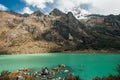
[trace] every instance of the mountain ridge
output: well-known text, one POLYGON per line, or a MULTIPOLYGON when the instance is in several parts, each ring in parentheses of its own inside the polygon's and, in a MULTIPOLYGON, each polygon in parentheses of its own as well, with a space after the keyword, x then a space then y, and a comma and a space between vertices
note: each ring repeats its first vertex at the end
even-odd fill
POLYGON ((0 53, 32 53, 51 52, 78 51, 86 50, 101 51, 99 50, 114 51, 119 51, 120 49, 120 15, 110 15, 106 16, 96 15, 89 15, 87 19, 79 19, 81 20, 76 19, 72 12, 64 13, 61 11, 57 9, 55 9, 52 11, 47 15, 46 15, 39 11, 35 11, 34 13, 30 14, 21 14, 13 12, 5 11, 0 11, 0 29, 1 27, 0 34, 0 53))

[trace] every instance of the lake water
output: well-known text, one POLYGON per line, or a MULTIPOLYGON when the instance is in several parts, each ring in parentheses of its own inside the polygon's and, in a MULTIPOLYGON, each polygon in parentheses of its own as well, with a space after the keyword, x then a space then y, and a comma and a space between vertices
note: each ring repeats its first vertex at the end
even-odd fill
POLYGON ((4 70, 7 70, 12 71, 16 70, 20 68, 26 67, 34 69, 34 71, 38 71, 42 68, 46 67, 51 68, 60 64, 64 64, 71 67, 74 70, 70 73, 76 74, 74 75, 79 75, 80 77, 81 78, 85 80, 90 80, 95 77, 98 76, 103 77, 101 76, 106 76, 110 74, 112 74, 114 75, 118 73, 114 70, 116 68, 117 64, 120 64, 120 54, 75 54, 69 53, 71 54, 64 53, 66 54, 59 54, 61 53, 57 54, 58 53, 54 54, 50 53, 48 54, 40 54, 18 55, 0 55, 0 72, 4 70))

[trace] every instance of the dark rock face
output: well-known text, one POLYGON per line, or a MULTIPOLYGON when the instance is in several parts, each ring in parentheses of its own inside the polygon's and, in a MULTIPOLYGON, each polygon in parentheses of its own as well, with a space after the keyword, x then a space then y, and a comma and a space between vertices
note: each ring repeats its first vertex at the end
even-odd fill
POLYGON ((83 30, 85 29, 81 29, 84 27, 84 24, 83 24, 76 19, 70 11, 68 14, 65 14, 61 12, 60 11, 58 12, 63 14, 58 15, 58 13, 57 15, 55 11, 59 11, 55 9, 56 10, 54 10, 49 14, 55 17, 59 17, 60 15, 60 18, 58 18, 52 21, 51 24, 52 22, 50 29, 44 32, 37 37, 39 39, 44 39, 50 41, 56 42, 56 43, 61 45, 64 46, 65 50, 67 47, 69 50, 72 49, 80 49, 83 44, 83 40, 81 39, 88 37, 87 33, 85 33, 87 32, 83 30), (55 14, 53 14, 54 11, 55 14), (72 39, 69 38, 72 37, 72 39))
POLYGON ((63 23, 59 21, 55 21, 53 25, 55 27, 51 28, 55 30, 59 32, 58 33, 62 36, 63 36, 63 38, 67 40, 69 38, 69 34, 70 30, 68 26, 63 24, 63 23))

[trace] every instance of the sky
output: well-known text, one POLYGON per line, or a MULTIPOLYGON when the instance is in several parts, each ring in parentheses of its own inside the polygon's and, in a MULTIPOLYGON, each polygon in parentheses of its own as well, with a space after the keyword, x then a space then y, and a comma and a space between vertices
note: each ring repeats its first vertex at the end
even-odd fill
POLYGON ((120 0, 0 0, 0 10, 12 10, 19 13, 23 14, 26 13, 30 14, 37 10, 41 10, 40 11, 47 14, 48 13, 54 9, 55 8, 57 8, 64 12, 67 10, 72 9, 74 7, 79 7, 80 9, 92 14, 97 14, 106 15, 113 14, 117 15, 120 14, 120 0))

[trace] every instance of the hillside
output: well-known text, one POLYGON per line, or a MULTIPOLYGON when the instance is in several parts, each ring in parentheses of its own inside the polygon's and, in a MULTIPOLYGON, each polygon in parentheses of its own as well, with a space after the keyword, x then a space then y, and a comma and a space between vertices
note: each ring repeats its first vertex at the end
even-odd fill
POLYGON ((70 12, 69 12, 66 14, 57 9, 54 9, 54 10, 47 15, 46 15, 39 11, 35 11, 35 12, 29 15, 30 14, 19 14, 12 11, 0 11, 0 52, 1 54, 8 53, 35 53, 50 52, 54 52, 73 51, 79 51, 90 50, 101 51, 99 50, 113 51, 115 52, 120 50, 120 15, 110 15, 106 16, 98 15, 88 15, 86 19, 79 19, 81 20, 76 19, 72 13, 70 12))

